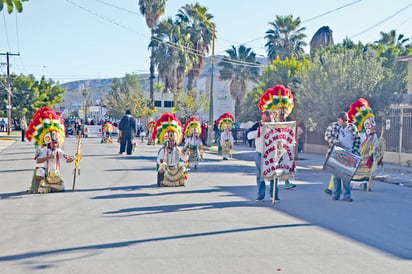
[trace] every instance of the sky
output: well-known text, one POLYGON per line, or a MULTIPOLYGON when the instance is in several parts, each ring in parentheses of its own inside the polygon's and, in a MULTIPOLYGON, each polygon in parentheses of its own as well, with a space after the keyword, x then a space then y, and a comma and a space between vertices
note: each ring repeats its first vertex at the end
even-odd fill
MULTIPOLYGON (((137 0, 31 0, 23 3, 23 12, 8 14, 4 9, 0 14, 0 53, 19 53, 19 56, 10 56, 11 73, 28 75, 32 74, 38 79, 44 76, 57 82, 64 83, 77 80, 122 77, 127 73, 149 73, 149 52, 148 47, 150 32, 143 17, 140 13, 137 0)), ((299 17, 305 30, 306 37, 305 41, 308 45, 315 32, 323 26, 329 26, 332 30, 335 43, 340 43, 347 37, 356 42, 368 43, 381 39, 380 31, 387 32, 393 30, 412 39, 412 0, 336 0, 332 1, 316 0, 290 0, 286 1, 266 0, 247 1, 241 0, 200 0, 191 2, 190 0, 167 0, 165 13, 160 19, 175 18, 179 8, 189 3, 197 3, 208 8, 208 12, 215 16, 212 20, 216 25, 215 55, 224 55, 226 49, 243 44, 251 48, 258 55, 266 56, 264 35, 270 29, 269 22, 273 22, 277 15, 299 17)), ((0 56, 0 74, 6 74, 6 56, 0 56)), ((309 45, 304 50, 309 51, 309 45)))

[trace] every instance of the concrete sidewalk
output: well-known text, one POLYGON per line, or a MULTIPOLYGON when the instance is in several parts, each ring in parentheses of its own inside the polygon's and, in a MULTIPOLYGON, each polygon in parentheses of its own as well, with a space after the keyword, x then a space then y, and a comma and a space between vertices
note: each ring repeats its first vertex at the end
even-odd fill
POLYGON ((19 140, 19 136, 14 135, 16 134, 8 135, 7 136, 7 132, 0 132, 0 153, 5 149, 13 144, 18 140, 19 140))

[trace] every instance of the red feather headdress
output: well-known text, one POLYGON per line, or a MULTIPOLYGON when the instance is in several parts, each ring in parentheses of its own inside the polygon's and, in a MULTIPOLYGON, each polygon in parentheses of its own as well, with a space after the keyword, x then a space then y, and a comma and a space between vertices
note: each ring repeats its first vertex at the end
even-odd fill
POLYGON ((182 125, 180 121, 172 114, 168 113, 164 113, 157 121, 153 132, 152 135, 153 140, 157 140, 158 144, 162 144, 166 141, 168 141, 170 137, 171 138, 175 139, 177 145, 178 144, 179 144, 182 138, 182 125))

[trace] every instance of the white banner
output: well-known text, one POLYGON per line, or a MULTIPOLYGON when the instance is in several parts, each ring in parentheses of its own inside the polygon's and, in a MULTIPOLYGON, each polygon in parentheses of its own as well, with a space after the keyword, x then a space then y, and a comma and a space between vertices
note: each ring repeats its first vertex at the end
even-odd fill
POLYGON ((295 169, 295 159, 297 139, 296 128, 296 124, 295 120, 290 122, 270 123, 262 123, 263 146, 263 150, 261 168, 261 177, 268 180, 272 179, 276 176, 280 176, 289 175, 293 173, 295 169))
MULTIPOLYGON (((88 137, 102 137, 102 125, 84 125, 84 135, 88 137)), ((116 134, 118 134, 118 127, 114 127, 113 133, 116 134)))

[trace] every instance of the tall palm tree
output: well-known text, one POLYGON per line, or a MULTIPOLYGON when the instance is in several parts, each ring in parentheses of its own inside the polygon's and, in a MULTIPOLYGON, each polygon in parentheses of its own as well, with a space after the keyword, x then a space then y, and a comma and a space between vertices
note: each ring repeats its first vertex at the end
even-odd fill
POLYGON ((302 57, 304 53, 303 47, 306 46, 304 39, 306 36, 303 32, 306 28, 300 26, 301 21, 299 17, 294 20, 292 14, 287 16, 276 16, 275 22, 270 22, 269 25, 273 28, 265 32, 266 34, 265 38, 267 42, 265 46, 270 60, 274 60, 278 55, 282 60, 286 57, 290 57, 294 56, 298 58, 298 59, 302 57))
POLYGON ((223 68, 219 72, 220 74, 219 79, 229 81, 229 89, 231 97, 235 100, 235 117, 239 117, 241 110, 241 103, 245 97, 247 86, 247 82, 250 81, 257 82, 258 77, 259 73, 259 65, 260 63, 256 61, 256 55, 251 49, 244 46, 245 45, 240 45, 238 49, 234 46, 230 49, 226 50, 227 55, 217 64, 223 68))
POLYGON ((192 47, 189 37, 190 36, 178 21, 174 22, 171 17, 160 22, 154 31, 154 37, 151 46, 154 50, 154 61, 158 69, 160 77, 164 79, 165 85, 165 89, 173 91, 173 92, 182 88, 184 76, 192 65, 193 55, 189 55, 187 51, 192 47))
POLYGON ((214 15, 207 13, 207 8, 199 5, 198 3, 195 4, 187 4, 179 10, 177 15, 178 19, 182 25, 184 25, 190 35, 190 40, 192 43, 193 50, 195 54, 194 62, 192 67, 189 71, 187 75, 188 79, 187 89, 189 90, 193 89, 194 85, 194 79, 198 77, 202 73, 205 62, 205 55, 209 52, 209 48, 212 42, 213 36, 213 28, 210 22, 214 15))
MULTIPOLYGON (((139 0, 139 5, 140 11, 145 17, 147 26, 151 29, 151 42, 149 45, 153 42, 154 30, 158 22, 161 15, 165 13, 166 0, 139 0)), ((154 98, 153 100, 154 92, 154 82, 155 78, 154 73, 155 68, 154 61, 154 50, 155 49, 151 48, 150 67, 150 93, 151 107, 154 107, 154 98)))

